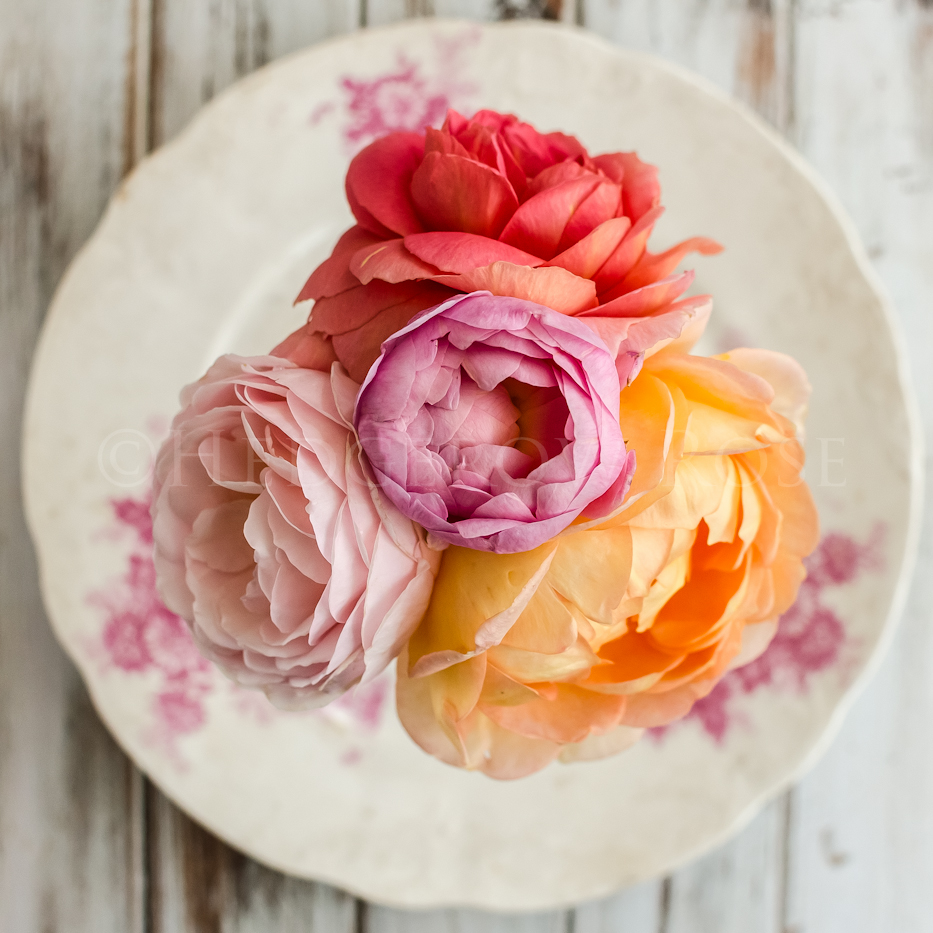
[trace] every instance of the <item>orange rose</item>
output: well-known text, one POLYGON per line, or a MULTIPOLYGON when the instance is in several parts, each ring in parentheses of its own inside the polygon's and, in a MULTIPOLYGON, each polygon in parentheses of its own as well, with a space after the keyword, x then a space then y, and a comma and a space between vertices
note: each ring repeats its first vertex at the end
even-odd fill
POLYGON ((800 476, 804 456, 798 437, 810 387, 801 369, 791 358, 761 350, 737 350, 714 359, 688 355, 679 340, 646 359, 642 372, 621 394, 621 422, 627 446, 636 451, 637 467, 632 487, 620 510, 607 520, 575 526, 535 550, 517 554, 494 554, 453 547, 445 551, 428 612, 400 658, 397 694, 400 719, 419 746, 447 763, 504 778, 517 778, 536 771, 558 756, 563 760, 603 757, 636 741, 643 728, 666 724, 685 715, 730 667, 745 663, 765 649, 804 578, 802 559, 817 545, 817 517, 810 493, 800 476))

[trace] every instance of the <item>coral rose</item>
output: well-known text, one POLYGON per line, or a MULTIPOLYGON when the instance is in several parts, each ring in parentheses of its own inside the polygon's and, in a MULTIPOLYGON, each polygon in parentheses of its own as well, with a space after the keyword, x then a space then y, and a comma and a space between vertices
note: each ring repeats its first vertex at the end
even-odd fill
POLYGON ((437 553, 423 546, 423 534, 388 503, 378 502, 364 473, 350 419, 358 387, 335 367, 333 374, 304 370, 283 359, 221 357, 200 381, 183 390, 182 407, 156 460, 153 508, 157 581, 165 604, 189 622, 199 648, 240 685, 261 687, 275 704, 286 708, 321 705, 361 680, 373 678, 394 659, 425 611, 437 567, 437 553))
POLYGON ((528 299, 566 314, 611 319, 652 316, 664 313, 689 286, 694 274, 670 275, 688 251, 717 252, 720 246, 705 238, 692 238, 656 256, 646 250, 647 241, 662 212, 657 170, 629 152, 590 156, 577 139, 560 133, 542 134, 513 116, 483 110, 469 120, 451 110, 441 130, 429 128, 423 133, 395 132, 375 141, 352 159, 346 178, 347 198, 358 223, 342 236, 330 257, 315 270, 297 299, 316 299, 309 323, 273 351, 307 366, 326 369, 337 358, 361 382, 384 340, 404 326, 412 316, 457 292, 487 290, 495 294, 528 299))
POLYGON ((453 547, 445 552, 428 612, 399 661, 398 708, 404 726, 420 746, 445 762, 501 778, 516 778, 538 770, 558 756, 565 760, 600 757, 630 745, 645 727, 661 726, 685 715, 729 667, 749 661, 767 646, 781 614, 791 606, 804 575, 802 560, 817 544, 817 518, 812 499, 800 476, 804 456, 797 435, 809 388, 801 369, 790 358, 765 351, 740 350, 712 360, 688 355, 676 343, 647 359, 639 376, 621 394, 621 422, 627 445, 637 453, 638 467, 622 510, 604 522, 579 524, 533 551, 515 555, 490 554, 453 547))
MULTIPOLYGON (((586 509, 591 516, 607 515, 621 504, 635 466, 633 455, 627 454, 619 423, 619 373, 606 345, 583 323, 531 302, 481 292, 454 298, 421 315, 388 340, 361 389, 355 415, 357 431, 381 489, 403 514, 420 524, 440 542, 502 553, 531 550, 560 532, 586 509)), ((622 353, 632 370, 641 361, 622 353)))

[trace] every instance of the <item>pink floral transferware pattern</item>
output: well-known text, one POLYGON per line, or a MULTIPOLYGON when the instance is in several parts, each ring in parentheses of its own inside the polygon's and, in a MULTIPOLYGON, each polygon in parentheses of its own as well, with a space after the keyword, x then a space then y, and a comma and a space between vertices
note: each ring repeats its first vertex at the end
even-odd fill
POLYGON ((481 33, 473 28, 452 36, 436 35, 435 40, 435 60, 432 64, 414 62, 401 49, 397 55, 397 66, 386 73, 368 78, 346 75, 340 79, 341 103, 331 100, 321 104, 311 113, 311 122, 314 126, 329 115, 341 110, 343 115, 341 134, 348 151, 355 153, 377 138, 395 131, 421 131, 427 126, 440 126, 449 109, 468 110, 471 99, 477 90, 476 85, 463 77, 470 47, 479 41, 481 33))

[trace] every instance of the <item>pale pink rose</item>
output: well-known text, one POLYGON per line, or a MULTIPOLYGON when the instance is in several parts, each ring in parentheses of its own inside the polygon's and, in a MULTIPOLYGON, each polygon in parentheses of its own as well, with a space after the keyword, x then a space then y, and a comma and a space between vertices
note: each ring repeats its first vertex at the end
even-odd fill
POLYGON ((153 505, 155 557, 160 594, 169 608, 188 620, 199 648, 237 683, 262 688, 275 705, 286 708, 322 706, 358 682, 372 679, 393 660, 423 616, 437 571, 438 554, 424 545, 423 533, 380 496, 365 474, 351 416, 358 386, 336 365, 332 373, 310 371, 278 358, 224 356, 199 381, 182 391, 182 409, 156 461, 153 505))

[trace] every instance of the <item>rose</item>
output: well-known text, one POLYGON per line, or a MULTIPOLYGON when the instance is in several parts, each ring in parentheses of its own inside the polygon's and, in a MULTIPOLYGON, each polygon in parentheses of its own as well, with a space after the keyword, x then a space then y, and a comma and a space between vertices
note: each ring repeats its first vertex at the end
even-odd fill
POLYGON ((358 387, 335 367, 333 374, 300 369, 276 357, 221 357, 200 381, 183 390, 182 405, 156 461, 153 512, 157 581, 165 605, 188 621, 200 650, 240 685, 261 687, 278 707, 319 706, 361 680, 369 680, 384 669, 397 654, 424 612, 436 572, 437 554, 424 546, 421 533, 388 503, 381 502, 363 472, 358 445, 349 420, 358 387))
POLYGON ((626 451, 618 418, 620 383, 614 360, 601 340, 583 323, 531 302, 481 292, 454 298, 421 315, 387 340, 360 391, 355 418, 360 441, 383 493, 405 514, 441 542, 503 553, 533 549, 561 531, 586 509, 590 516, 606 515, 621 503, 636 463, 626 451))
POLYGON ((692 238, 656 256, 646 251, 646 243, 662 211, 656 169, 630 152, 590 156, 577 139, 558 133, 542 134, 513 116, 483 110, 469 120, 451 110, 443 127, 419 133, 395 132, 373 142, 352 160, 346 179, 347 198, 358 223, 342 236, 330 257, 313 272, 297 300, 316 299, 309 324, 293 334, 274 351, 306 366, 327 369, 336 358, 361 382, 385 339, 404 326, 413 315, 444 300, 454 291, 488 290, 494 294, 525 298, 567 314, 614 320, 664 314, 690 285, 694 274, 670 275, 687 252, 717 253, 719 246, 706 238, 692 238))
POLYGON ((740 350, 712 360, 691 356, 675 345, 647 359, 640 375, 622 392, 621 421, 626 441, 638 458, 638 469, 621 511, 607 520, 580 526, 530 552, 514 555, 490 554, 453 547, 446 549, 427 614, 399 659, 397 696, 400 719, 418 745, 445 762, 510 779, 534 772, 553 760, 601 757, 630 745, 645 727, 663 725, 685 715, 697 698, 707 695, 727 668, 750 661, 768 645, 781 614, 791 606, 804 575, 802 560, 817 544, 817 519, 810 493, 800 477, 804 454, 796 437, 809 389, 802 371, 790 358, 760 350, 740 350))

